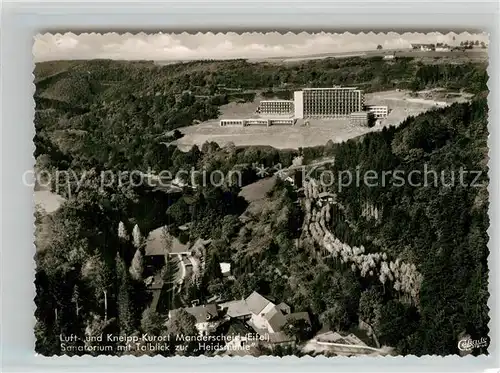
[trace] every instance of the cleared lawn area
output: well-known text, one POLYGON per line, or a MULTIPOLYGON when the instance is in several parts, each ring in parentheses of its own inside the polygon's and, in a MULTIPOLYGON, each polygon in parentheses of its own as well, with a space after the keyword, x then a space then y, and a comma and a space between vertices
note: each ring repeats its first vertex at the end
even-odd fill
POLYGON ((388 125, 397 125, 410 116, 414 116, 439 107, 438 102, 450 103, 469 99, 460 93, 453 97, 446 98, 440 91, 427 91, 425 95, 412 96, 409 91, 393 90, 366 94, 365 101, 367 105, 387 105, 391 111, 388 117, 379 124, 371 128, 351 125, 347 119, 315 119, 309 120, 309 126, 303 126, 303 120, 299 120, 295 125, 275 125, 270 127, 254 125, 243 127, 219 127, 219 119, 241 119, 258 117, 255 111, 261 98, 257 96, 254 102, 246 103, 231 103, 221 107, 221 114, 219 118, 180 129, 185 136, 175 142, 181 150, 187 151, 195 144, 199 146, 208 141, 214 141, 223 146, 229 143, 233 143, 237 146, 247 146, 268 145, 278 149, 306 147, 311 146, 323 145, 329 140, 336 142, 341 142, 373 131, 377 131, 388 125))

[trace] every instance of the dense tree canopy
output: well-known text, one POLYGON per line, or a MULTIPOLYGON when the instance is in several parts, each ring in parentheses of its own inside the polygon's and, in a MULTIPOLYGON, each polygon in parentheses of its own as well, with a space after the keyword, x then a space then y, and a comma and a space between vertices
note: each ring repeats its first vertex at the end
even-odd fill
MULTIPOLYGON (((160 66, 147 62, 93 61, 49 62, 36 65, 36 165, 50 171, 71 169, 80 173, 59 191, 67 200, 53 215, 37 215, 36 327, 37 351, 48 355, 61 353, 59 334, 97 335, 104 330, 128 335, 142 331, 155 334, 197 334, 194 317, 181 309, 168 316, 168 310, 217 297, 225 301, 247 297, 253 290, 289 304, 295 310, 310 313, 312 324, 309 331, 301 322, 289 323, 289 333, 301 341, 323 328, 338 331, 355 330, 360 319, 371 326, 381 342, 396 348, 399 353, 419 355, 457 353, 457 338, 465 333, 477 338, 488 335, 488 247, 487 137, 486 70, 481 64, 447 65, 425 65, 408 58, 397 58, 389 64, 380 58, 319 59, 291 65, 251 64, 246 61, 206 61, 160 66), (325 146, 280 151, 266 146, 245 147, 220 146, 210 141, 185 153, 168 142, 180 136, 174 129, 217 116, 219 106, 233 100, 246 100, 259 89, 274 97, 288 97, 295 87, 328 86, 354 84, 369 91, 374 89, 448 87, 477 93, 473 101, 411 117, 396 128, 386 128, 340 144, 325 139, 325 146), (381 253, 410 264, 423 278, 416 302, 388 284, 390 280, 366 273, 327 254, 317 243, 300 239, 306 211, 300 175, 295 175, 297 188, 278 179, 257 203, 243 199, 240 188, 259 179, 251 164, 288 166, 299 161, 305 164, 325 156, 334 157, 336 163, 324 167, 332 172, 389 172, 384 184, 339 187, 338 181, 326 190, 335 195, 336 204, 329 212, 331 220, 321 222, 343 245, 363 247, 367 254, 381 253), (187 244, 202 239, 208 242, 200 253, 205 271, 198 281, 187 282, 180 291, 172 285, 178 267, 167 254, 158 277, 169 285, 167 291, 154 293, 145 287, 154 266, 144 252, 149 231, 166 226, 165 234, 187 244), (215 188, 191 181, 174 192, 146 182, 136 186, 128 176, 101 187, 100 171, 140 170, 144 173, 188 169, 241 171, 241 186, 229 181, 215 188), (414 170, 422 171, 411 180, 422 183, 426 174, 428 186, 399 183, 394 171, 407 175, 414 170), (231 262, 231 278, 222 275, 219 262, 231 262), (168 307, 151 308, 154 295, 168 307), (464 175, 464 184, 459 184, 459 169, 475 171, 464 175)), ((185 353, 196 353, 190 344, 185 346, 185 353)))

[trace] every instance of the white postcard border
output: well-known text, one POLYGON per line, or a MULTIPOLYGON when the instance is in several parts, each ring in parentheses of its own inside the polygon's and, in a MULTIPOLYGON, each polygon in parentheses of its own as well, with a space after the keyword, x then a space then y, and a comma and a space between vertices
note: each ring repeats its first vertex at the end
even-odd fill
POLYGON ((434 1, 429 3, 403 2, 312 2, 276 1, 272 3, 253 1, 231 2, 227 1, 207 2, 185 1, 159 3, 135 2, 122 3, 111 1, 95 4, 70 2, 4 3, 1 27, 1 61, 2 77, 1 136, 2 142, 1 161, 2 221, 0 233, 2 249, 0 281, 2 299, 0 357, 2 371, 171 371, 346 371, 448 371, 453 372, 482 371, 499 367, 499 324, 493 315, 498 314, 498 280, 500 236, 498 232, 500 207, 499 168, 500 136, 499 121, 499 38, 498 9, 493 1, 487 3, 434 1), (290 31, 366 31, 380 31, 456 31, 487 31, 490 35, 489 97, 490 117, 489 136, 490 158, 490 212, 489 245, 491 338, 490 355, 477 357, 396 357, 376 358, 368 357, 350 358, 298 357, 224 358, 150 358, 120 357, 44 358, 34 354, 34 288, 33 233, 34 227, 32 190, 22 184, 21 176, 24 171, 33 167, 34 101, 32 46, 34 35, 40 32, 128 31, 132 32, 179 31, 290 31))

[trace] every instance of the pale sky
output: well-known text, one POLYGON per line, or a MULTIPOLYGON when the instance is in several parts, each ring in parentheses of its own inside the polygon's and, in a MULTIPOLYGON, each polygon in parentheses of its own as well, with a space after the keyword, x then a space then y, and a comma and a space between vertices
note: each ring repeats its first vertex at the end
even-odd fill
POLYGON ((373 50, 380 44, 386 49, 401 48, 409 48, 411 43, 434 43, 441 42, 455 45, 466 40, 479 40, 488 44, 488 34, 450 33, 446 34, 434 33, 423 34, 419 33, 359 33, 355 34, 347 33, 341 34, 323 33, 309 34, 304 32, 298 34, 288 33, 283 35, 273 31, 273 33, 216 33, 181 34, 163 33, 150 34, 140 33, 135 35, 128 33, 124 34, 110 33, 105 34, 87 33, 76 35, 72 33, 60 34, 40 34, 35 37, 33 49, 35 61, 82 59, 94 59, 98 58, 126 60, 180 60, 285 57, 292 57, 326 53, 337 53, 373 50))

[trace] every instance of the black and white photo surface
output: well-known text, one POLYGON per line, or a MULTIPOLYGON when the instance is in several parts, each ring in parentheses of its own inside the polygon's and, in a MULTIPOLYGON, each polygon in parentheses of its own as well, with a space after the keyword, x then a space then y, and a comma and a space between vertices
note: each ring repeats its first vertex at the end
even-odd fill
POLYGON ((34 38, 35 169, 26 173, 24 180, 34 175, 36 270, 35 351, 41 355, 186 356, 298 356, 479 355, 489 353, 488 265, 488 35, 465 33, 372 33, 301 33, 95 34, 43 34, 34 38))

